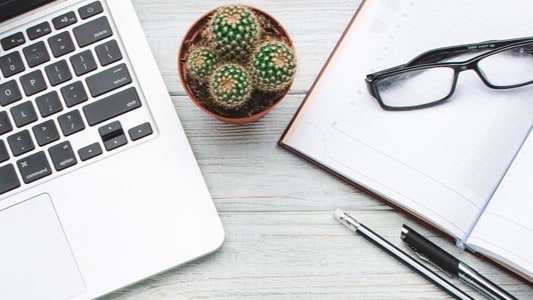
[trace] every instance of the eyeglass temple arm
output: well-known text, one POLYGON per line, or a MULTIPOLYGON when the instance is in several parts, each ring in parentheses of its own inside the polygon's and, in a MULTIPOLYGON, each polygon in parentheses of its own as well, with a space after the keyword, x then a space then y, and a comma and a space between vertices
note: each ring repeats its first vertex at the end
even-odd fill
POLYGON ((479 43, 448 47, 440 48, 428 51, 416 57, 403 66, 405 67, 438 62, 448 58, 451 58, 465 53, 479 51, 483 51, 497 48, 512 44, 530 40, 533 38, 529 37, 527 38, 523 38, 504 40, 492 40, 479 43))

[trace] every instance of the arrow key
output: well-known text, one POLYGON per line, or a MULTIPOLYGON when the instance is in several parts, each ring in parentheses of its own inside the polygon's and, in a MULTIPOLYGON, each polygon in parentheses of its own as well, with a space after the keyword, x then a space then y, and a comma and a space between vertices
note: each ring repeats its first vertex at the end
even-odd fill
POLYGON ((105 147, 107 151, 110 151, 127 144, 127 140, 125 135, 123 134, 110 139, 105 141, 104 144, 105 147))
POLYGON ((89 145, 78 150, 78 154, 81 160, 85 161, 100 155, 102 154, 102 149, 99 143, 95 141, 95 143, 89 145))
POLYGON ((152 128, 149 122, 145 122, 145 123, 139 125, 128 130, 128 133, 132 141, 135 141, 152 134, 153 132, 152 128))
POLYGON ((105 147, 107 151, 110 151, 127 144, 127 139, 125 135, 121 125, 119 121, 115 121, 99 128, 98 130, 103 142, 105 147))

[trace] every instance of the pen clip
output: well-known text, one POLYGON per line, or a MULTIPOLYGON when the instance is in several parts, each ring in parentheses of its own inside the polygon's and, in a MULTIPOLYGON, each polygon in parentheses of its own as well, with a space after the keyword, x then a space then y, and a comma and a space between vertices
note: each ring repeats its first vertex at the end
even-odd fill
POLYGON ((441 267, 435 263, 426 256, 418 251, 418 249, 408 244, 408 246, 419 258, 421 260, 432 265, 446 274, 448 277, 453 278, 453 274, 450 272, 441 267))

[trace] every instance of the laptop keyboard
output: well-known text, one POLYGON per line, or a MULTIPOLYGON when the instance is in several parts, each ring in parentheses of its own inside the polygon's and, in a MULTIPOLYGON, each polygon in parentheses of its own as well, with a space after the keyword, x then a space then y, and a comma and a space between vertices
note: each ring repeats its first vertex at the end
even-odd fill
POLYGON ((119 37, 101 1, 90 1, 38 19, 27 26, 10 30, 7 35, 0 34, 0 156, 0 195, 61 175, 65 171, 80 167, 105 156, 110 152, 121 148, 125 149, 153 134, 152 118, 143 102, 126 56, 123 52, 119 37))

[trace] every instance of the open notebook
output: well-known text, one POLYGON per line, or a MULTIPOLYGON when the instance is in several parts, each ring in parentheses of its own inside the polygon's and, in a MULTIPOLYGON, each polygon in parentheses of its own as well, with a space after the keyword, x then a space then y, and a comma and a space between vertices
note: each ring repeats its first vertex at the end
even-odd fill
POLYGON ((487 88, 473 72, 461 72, 455 94, 447 103, 426 109, 400 112, 383 111, 367 91, 364 80, 366 74, 404 63, 423 52, 434 48, 492 40, 533 36, 533 4, 519 0, 478 1, 444 0, 427 1, 417 0, 368 0, 363 2, 296 115, 279 142, 282 146, 431 223, 455 238, 459 246, 472 249, 496 260, 532 281, 533 277, 533 201, 531 179, 533 172, 533 137, 528 138, 533 122, 533 85, 511 90, 494 90, 487 88))

